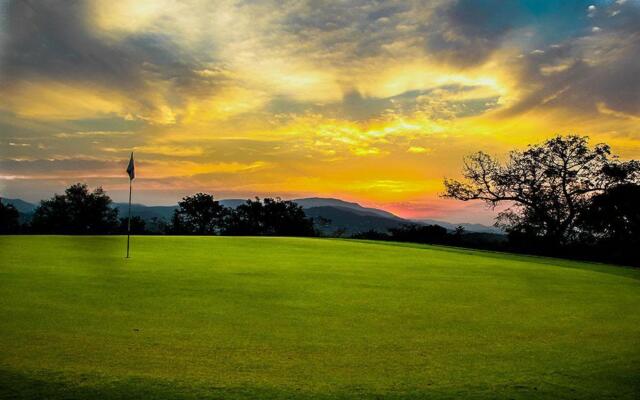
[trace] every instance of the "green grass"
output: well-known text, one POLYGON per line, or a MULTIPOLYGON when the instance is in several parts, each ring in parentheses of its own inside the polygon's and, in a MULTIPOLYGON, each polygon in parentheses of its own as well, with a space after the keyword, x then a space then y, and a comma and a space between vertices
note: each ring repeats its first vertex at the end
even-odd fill
POLYGON ((559 260, 427 246, 317 239, 206 237, 136 237, 132 239, 133 259, 123 259, 125 238, 119 237, 0 237, 0 398, 203 399, 481 398, 640 398, 640 270, 559 260))

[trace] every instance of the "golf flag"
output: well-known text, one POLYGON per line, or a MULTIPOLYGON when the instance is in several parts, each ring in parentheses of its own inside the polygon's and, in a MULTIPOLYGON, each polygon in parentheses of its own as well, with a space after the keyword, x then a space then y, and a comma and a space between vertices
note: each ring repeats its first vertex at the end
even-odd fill
POLYGON ((132 151, 130 158, 128 166, 126 171, 130 179, 129 202, 128 213, 127 236, 127 243, 126 258, 129 258, 130 248, 131 221, 131 210, 132 188, 132 182, 135 177, 135 169, 133 153, 132 151))
POLYGON ((129 163, 127 168, 126 171, 128 173, 130 180, 136 179, 135 178, 135 169, 133 153, 132 151, 129 163))

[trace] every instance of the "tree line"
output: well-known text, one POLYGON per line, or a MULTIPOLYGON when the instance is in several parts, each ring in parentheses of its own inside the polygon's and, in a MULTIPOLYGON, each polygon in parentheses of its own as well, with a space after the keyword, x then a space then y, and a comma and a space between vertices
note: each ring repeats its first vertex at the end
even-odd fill
MULTIPOLYGON (((150 231, 145 220, 136 215, 131 218, 131 231, 135 234, 144 234, 148 233, 185 235, 288 236, 314 236, 319 234, 314 228, 314 220, 306 217, 303 208, 293 202, 277 198, 251 199, 234 208, 223 207, 211 194, 198 193, 183 198, 174 212, 170 221, 151 220, 155 226, 150 231)), ((100 186, 92 192, 86 184, 78 183, 67 188, 63 194, 56 194, 50 199, 41 201, 35 210, 29 223, 19 224, 19 213, 14 206, 0 203, 0 233, 62 234, 83 235, 122 234, 128 231, 128 218, 119 216, 119 210, 113 206, 112 200, 100 186)))
POLYGON ((461 227, 452 233, 439 226, 406 225, 386 232, 371 231, 359 233, 354 237, 364 239, 439 244, 608 262, 640 266, 640 162, 636 160, 621 161, 605 143, 589 147, 587 136, 568 135, 555 137, 540 144, 528 146, 525 150, 510 152, 504 162, 481 151, 464 158, 461 180, 445 179, 443 197, 465 201, 482 201, 491 209, 502 206, 495 224, 507 233, 506 240, 496 240, 495 236, 477 233, 464 233, 461 227))
MULTIPOLYGON (((439 244, 538 254, 640 265, 637 250, 640 246, 640 161, 621 161, 605 143, 589 147, 588 138, 579 136, 558 136, 539 144, 529 146, 526 150, 512 151, 503 162, 481 151, 464 158, 462 180, 445 179, 443 197, 467 201, 483 201, 491 208, 502 206, 496 222, 508 235, 504 239, 491 234, 467 233, 461 228, 451 231, 436 225, 406 224, 385 232, 371 231, 354 234, 352 238, 439 244)), ((135 215, 130 222, 133 234, 217 235, 322 236, 320 227, 330 222, 323 218, 310 219, 298 204, 277 198, 251 199, 235 208, 224 207, 209 194, 199 193, 182 198, 169 221, 154 219, 148 222, 135 215)), ((109 196, 100 188, 90 191, 87 185, 79 183, 68 187, 63 194, 41 201, 29 223, 20 224, 18 211, 12 206, 0 203, 0 233, 73 234, 108 234, 127 233, 127 219, 120 217, 109 196)), ((338 231, 333 236, 343 236, 338 231)))
MULTIPOLYGON (((358 239, 387 240, 422 243, 451 244, 464 244, 464 240, 459 240, 465 233, 461 226, 453 233, 438 225, 404 224, 384 232, 373 230, 345 236, 343 228, 329 233, 319 228, 329 225, 331 221, 323 217, 309 218, 297 203, 276 198, 250 199, 234 208, 224 207, 211 194, 197 193, 180 200, 169 221, 153 218, 147 221, 139 216, 132 216, 130 227, 132 234, 201 235, 263 236, 314 236, 348 237, 358 239)), ((69 186, 62 195, 55 194, 51 199, 41 201, 29 223, 19 224, 19 213, 14 206, 0 203, 0 233, 92 235, 115 234, 125 234, 128 229, 128 218, 119 216, 119 209, 114 207, 112 201, 103 189, 99 187, 92 191, 83 182, 69 186)))
POLYGON ((554 137, 540 144, 528 146, 525 150, 511 151, 503 162, 483 152, 474 153, 463 160, 463 180, 445 179, 445 197, 465 201, 483 201, 489 208, 506 207, 498 214, 496 225, 502 227, 508 234, 507 250, 531 253, 618 262, 628 264, 640 264, 638 249, 640 245, 640 162, 636 160, 623 161, 611 153, 610 147, 603 143, 590 147, 586 136, 568 135, 554 137))

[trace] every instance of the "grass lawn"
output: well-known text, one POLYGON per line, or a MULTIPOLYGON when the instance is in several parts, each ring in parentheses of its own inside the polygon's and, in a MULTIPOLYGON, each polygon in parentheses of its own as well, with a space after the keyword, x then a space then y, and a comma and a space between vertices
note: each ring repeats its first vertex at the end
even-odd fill
POLYGON ((428 246, 321 239, 206 237, 133 237, 131 260, 123 259, 126 237, 40 237, 0 237, 0 398, 95 399, 211 399, 491 398, 595 398, 640 398, 640 270, 594 264, 428 246))

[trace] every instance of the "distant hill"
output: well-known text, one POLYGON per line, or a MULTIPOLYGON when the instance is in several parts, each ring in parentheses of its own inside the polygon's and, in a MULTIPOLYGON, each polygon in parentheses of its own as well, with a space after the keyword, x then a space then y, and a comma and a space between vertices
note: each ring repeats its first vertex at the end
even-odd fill
MULTIPOLYGON (((163 219, 169 222, 177 206, 148 206, 140 204, 132 204, 131 210, 132 216, 138 216, 145 220, 150 220, 154 218, 163 219)), ((128 212, 128 203, 114 203, 114 208, 118 208, 120 217, 126 216, 128 212)))
POLYGON ((245 203, 248 200, 244 199, 222 199, 224 200, 219 200, 219 203, 223 206, 229 208, 235 208, 240 205, 245 203))
POLYGON ((0 198, 1 202, 6 205, 9 204, 13 205, 17 210, 19 214, 19 223, 23 224, 29 222, 32 218, 34 212, 37 206, 37 205, 20 199, 16 199, 0 198))
MULTIPOLYGON (((178 205, 166 206, 148 206, 141 204, 132 204, 132 215, 141 217, 142 219, 149 220, 153 218, 163 219, 168 222, 171 218, 175 209, 177 209, 178 205)), ((225 199, 223 200, 219 200, 220 204, 229 208, 234 208, 247 201, 243 199, 225 199)), ((115 208, 119 209, 119 213, 121 217, 127 215, 128 203, 114 203, 115 208)))
POLYGON ((363 207, 357 203, 343 201, 343 200, 332 198, 324 198, 314 197, 312 198, 301 198, 292 200, 301 206, 305 209, 319 207, 334 207, 345 208, 357 211, 361 215, 370 215, 405 221, 403 219, 387 211, 379 209, 363 207))
MULTIPOLYGON (((321 217, 332 221, 325 226, 318 226, 325 234, 333 233, 337 230, 344 230, 346 235, 371 230, 385 232, 390 228, 394 228, 404 224, 416 223, 430 225, 439 225, 452 231, 458 226, 463 226, 468 233, 482 233, 500 235, 505 234, 500 229, 480 224, 473 224, 467 223, 455 224, 443 221, 427 219, 413 220, 404 219, 382 209, 364 207, 356 203, 333 198, 310 197, 291 200, 303 207, 308 216, 314 218, 321 217)), ((149 206, 141 204, 132 204, 132 216, 138 216, 147 221, 154 219, 170 221, 174 211, 178 205, 162 206, 149 206)), ((2 202, 6 204, 13 204, 20 213, 22 221, 29 221, 37 205, 20 199, 8 199, 2 198, 2 202)), ((224 199, 219 201, 221 205, 230 208, 234 208, 246 202, 246 199, 224 199)), ((127 216, 128 203, 113 203, 114 208, 118 208, 120 217, 127 216)))
MULTIPOLYGON (((349 235, 370 230, 376 230, 381 232, 385 232, 390 228, 394 228, 404 224, 413 223, 384 210, 364 207, 356 203, 333 198, 327 198, 313 197, 311 198, 303 198, 290 200, 302 207, 308 217, 316 218, 320 217, 332 221, 325 226, 316 225, 324 234, 331 234, 339 230, 343 230, 345 235, 349 235)), ((246 201, 239 199, 228 199, 219 201, 223 206, 234 208, 246 201)))
POLYGON ((29 214, 33 213, 38 205, 18 199, 1 198, 2 203, 6 205, 6 204, 10 204, 14 206, 20 213, 29 214))
MULTIPOLYGON (((361 215, 369 215, 395 219, 401 219, 401 218, 387 211, 380 209, 364 207, 356 203, 333 198, 327 198, 313 197, 311 198, 304 198, 294 199, 290 200, 300 205, 304 209, 319 207, 336 207, 349 209, 356 212, 361 215)), ((225 199, 219 201, 224 207, 234 208, 247 201, 244 199, 225 199)))
POLYGON ((411 222, 397 218, 389 218, 376 215, 366 214, 360 211, 345 207, 325 206, 305 208, 305 212, 308 217, 317 218, 324 218, 331 221, 325 226, 316 225, 324 234, 332 234, 339 230, 343 230, 345 235, 349 235, 366 231, 373 230, 384 232, 391 228, 395 228, 404 223, 409 223, 411 222))
MULTIPOLYGON (((373 229, 378 231, 385 232, 390 228, 399 226, 404 223, 411 223, 411 221, 405 220, 383 210, 363 207, 356 203, 351 203, 336 199, 307 198, 292 200, 303 207, 308 217, 322 217, 332 222, 326 226, 319 227, 323 232, 329 234, 341 229, 348 235, 373 229)), ((138 216, 147 221, 157 218, 169 222, 177 206, 148 206, 140 204, 132 204, 132 216, 138 216)), ((225 199, 219 201, 221 205, 230 208, 234 208, 246 202, 246 199, 225 199)), ((120 217, 127 216, 128 203, 114 203, 114 207, 118 209, 120 217)))

